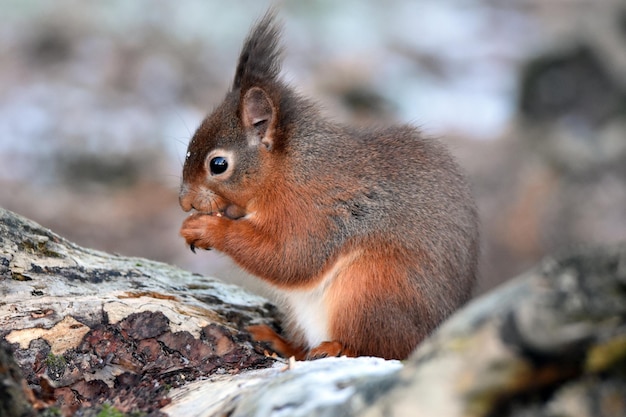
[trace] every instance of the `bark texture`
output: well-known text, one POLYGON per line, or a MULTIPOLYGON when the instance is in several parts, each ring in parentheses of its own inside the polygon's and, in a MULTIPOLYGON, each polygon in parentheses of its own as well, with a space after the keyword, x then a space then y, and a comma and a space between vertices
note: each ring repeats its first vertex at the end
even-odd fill
POLYGON ((35 408, 56 407, 65 415, 107 403, 123 412, 154 412, 171 402, 169 391, 188 382, 204 377, 272 366, 276 361, 258 344, 252 342, 244 328, 253 323, 274 324, 274 308, 266 300, 211 278, 195 275, 167 265, 143 259, 116 256, 79 247, 30 221, 0 208, 0 338, 9 344, 36 401, 35 408))

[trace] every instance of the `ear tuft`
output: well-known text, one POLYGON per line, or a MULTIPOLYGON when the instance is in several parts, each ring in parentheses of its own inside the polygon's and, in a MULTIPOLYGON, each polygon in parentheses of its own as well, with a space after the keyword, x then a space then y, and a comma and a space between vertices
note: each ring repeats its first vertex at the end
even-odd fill
POLYGON ((262 18, 252 29, 248 35, 241 51, 233 83, 232 90, 248 88, 260 82, 276 81, 280 72, 281 64, 281 48, 279 43, 281 29, 280 25, 276 23, 276 18, 277 10, 270 8, 262 18))
POLYGON ((273 134, 276 116, 276 110, 270 98, 264 90, 258 87, 252 87, 243 94, 241 111, 242 117, 242 123, 248 134, 250 144, 255 144, 262 143, 270 150, 274 141, 273 134))

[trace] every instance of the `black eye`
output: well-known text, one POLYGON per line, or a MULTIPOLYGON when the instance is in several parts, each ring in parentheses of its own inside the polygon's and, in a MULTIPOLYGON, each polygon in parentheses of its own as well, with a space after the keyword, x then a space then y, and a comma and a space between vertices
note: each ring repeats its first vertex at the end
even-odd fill
POLYGON ((226 158, 222 157, 215 157, 211 159, 209 163, 210 171, 212 175, 219 175, 223 173, 227 170, 228 166, 228 162, 226 158))

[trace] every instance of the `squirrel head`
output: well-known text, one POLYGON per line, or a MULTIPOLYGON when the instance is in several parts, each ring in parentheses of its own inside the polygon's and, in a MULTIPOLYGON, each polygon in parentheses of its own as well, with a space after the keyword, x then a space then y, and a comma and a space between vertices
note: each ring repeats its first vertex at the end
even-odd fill
POLYGON ((275 12, 270 10, 253 28, 244 43, 239 59, 232 87, 221 104, 200 125, 189 144, 183 170, 183 178, 179 198, 181 207, 186 211, 194 209, 201 212, 222 214, 232 218, 238 218, 246 214, 257 195, 267 190, 268 182, 277 177, 281 158, 284 153, 290 133, 290 98, 294 95, 279 79, 281 63, 281 51, 279 44, 280 27, 275 24, 275 12))

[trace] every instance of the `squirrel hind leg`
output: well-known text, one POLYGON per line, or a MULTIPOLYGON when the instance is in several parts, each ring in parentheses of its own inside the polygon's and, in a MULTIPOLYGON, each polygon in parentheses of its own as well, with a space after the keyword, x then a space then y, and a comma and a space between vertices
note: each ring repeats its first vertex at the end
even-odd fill
POLYGON ((313 360, 328 357, 337 357, 342 356, 357 357, 356 353, 347 348, 340 341, 326 341, 315 347, 309 350, 295 345, 284 338, 267 325, 253 325, 246 329, 252 336, 255 341, 269 344, 273 351, 286 358, 293 357, 297 360, 313 360))
POLYGON ((253 325, 246 328, 255 341, 269 344, 272 350, 279 354, 281 356, 285 358, 293 357, 297 360, 303 360, 307 358, 307 350, 300 346, 295 345, 278 334, 273 329, 266 325, 253 325))
POLYGON ((405 359, 435 324, 436 318, 429 300, 411 280, 409 267, 399 262, 392 264, 379 253, 364 253, 341 271, 327 291, 329 295, 326 300, 331 319, 329 324, 330 338, 340 342, 352 356, 375 356, 390 359, 405 359))

